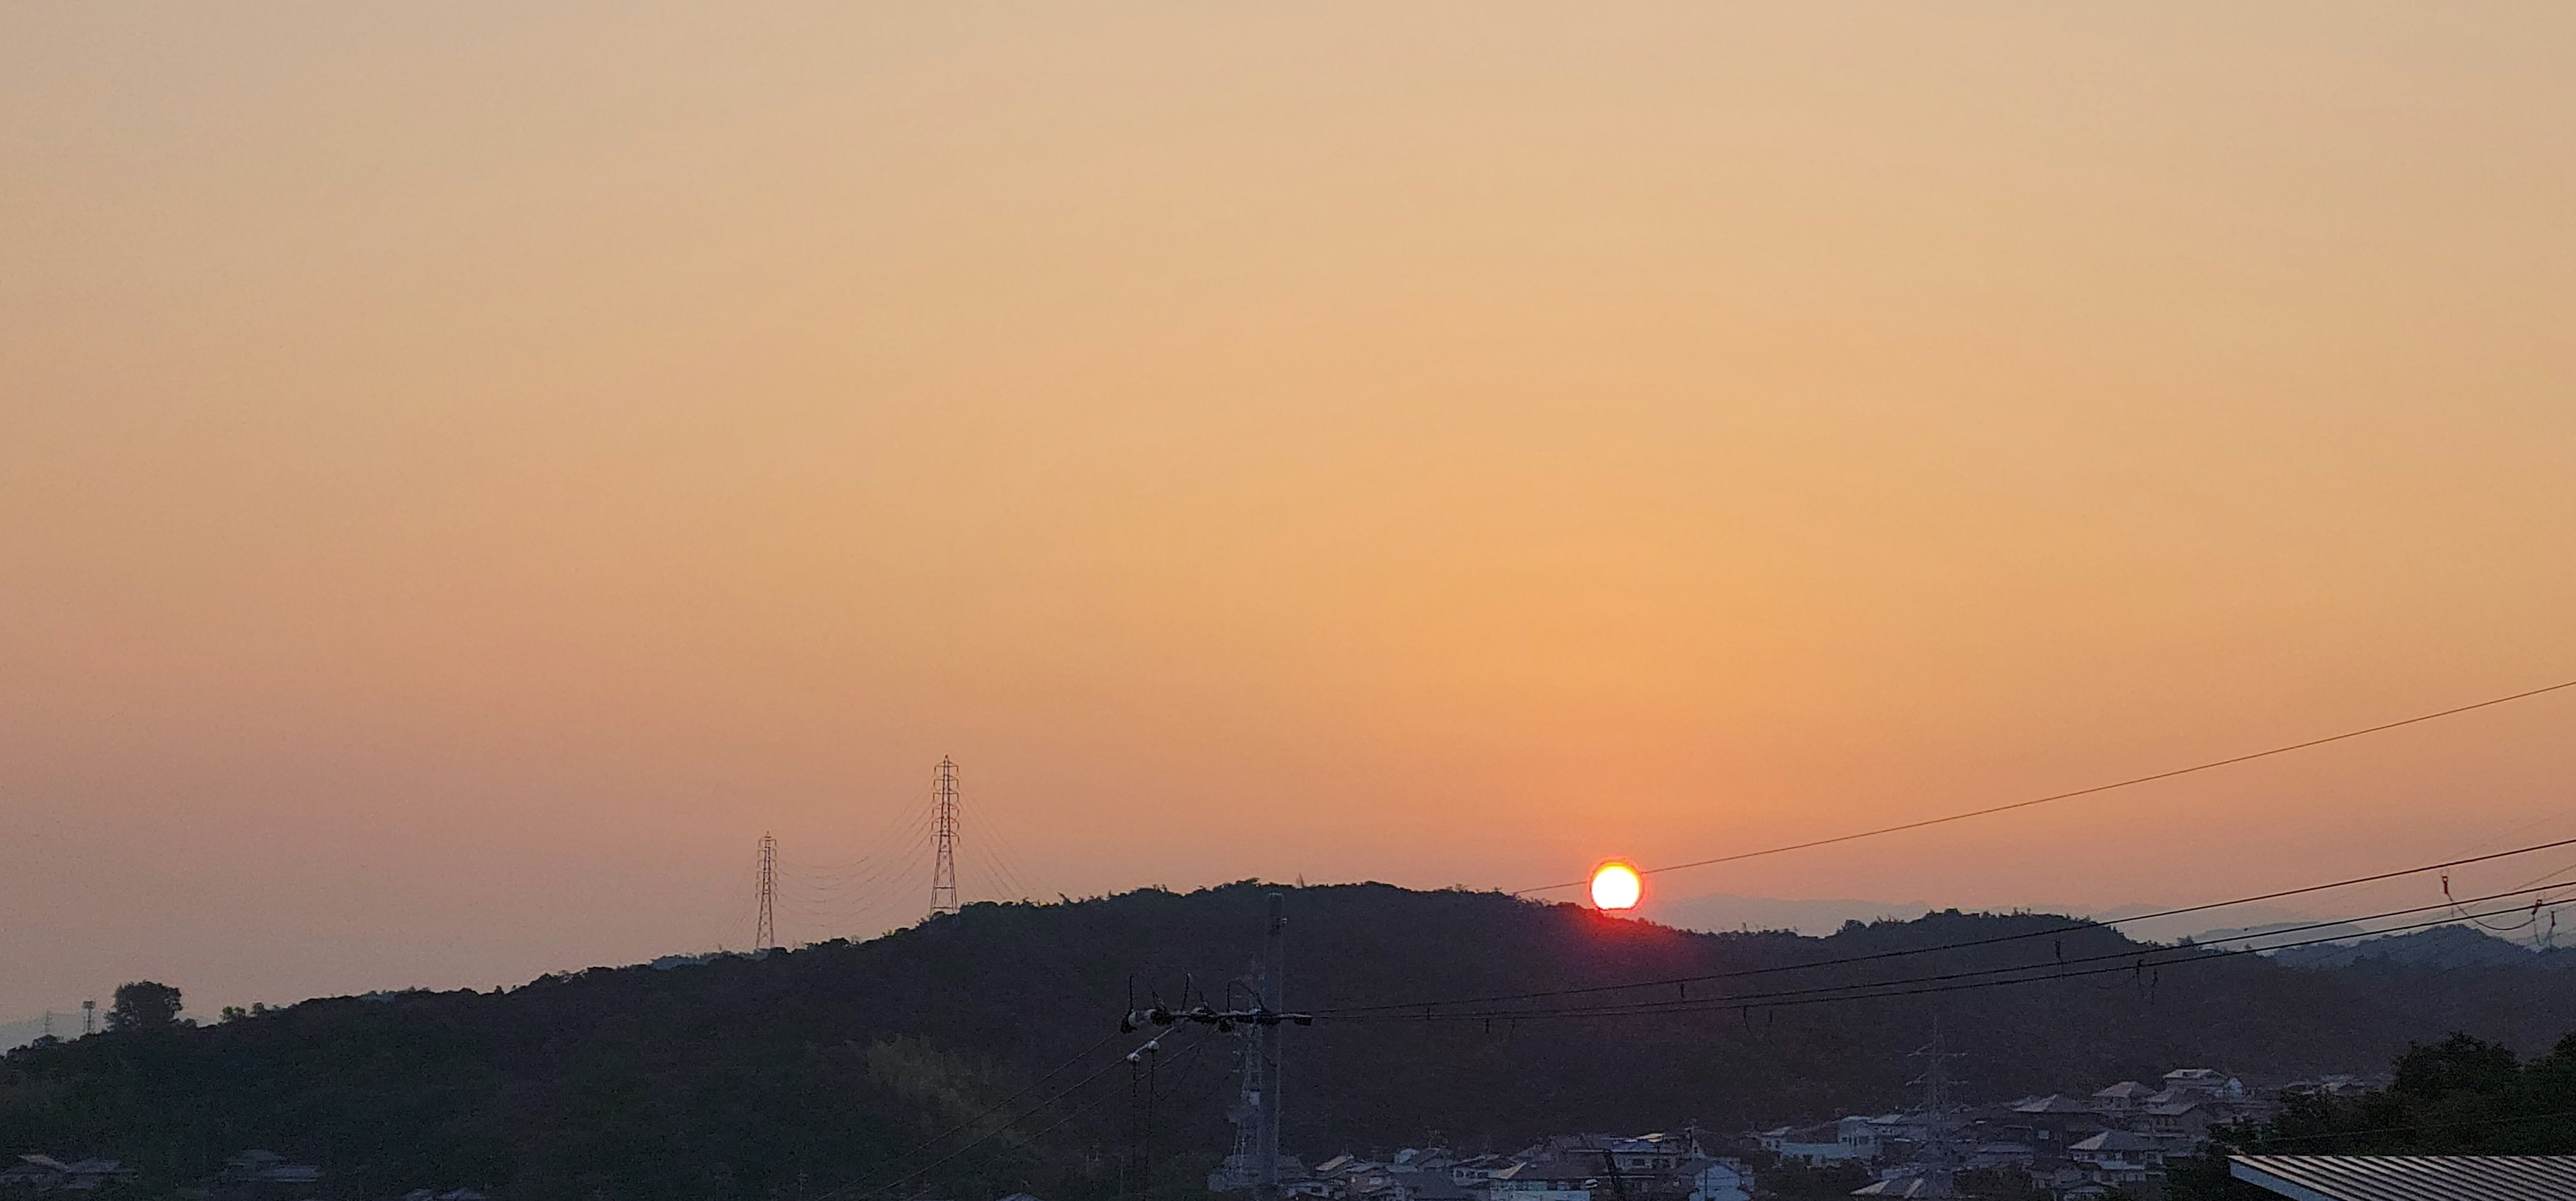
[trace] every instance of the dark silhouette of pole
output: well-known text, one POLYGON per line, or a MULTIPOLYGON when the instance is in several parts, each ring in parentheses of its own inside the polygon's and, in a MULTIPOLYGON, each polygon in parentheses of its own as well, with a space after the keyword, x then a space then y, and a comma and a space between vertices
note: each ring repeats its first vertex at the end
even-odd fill
POLYGON ((1284 894, 1275 892, 1268 895, 1264 968, 1259 1006, 1269 1018, 1258 1026, 1258 1048, 1264 1081, 1258 1127, 1256 1201, 1279 1201, 1279 1154, 1283 1091, 1280 1049, 1281 1029, 1277 1016, 1284 1010, 1284 894))

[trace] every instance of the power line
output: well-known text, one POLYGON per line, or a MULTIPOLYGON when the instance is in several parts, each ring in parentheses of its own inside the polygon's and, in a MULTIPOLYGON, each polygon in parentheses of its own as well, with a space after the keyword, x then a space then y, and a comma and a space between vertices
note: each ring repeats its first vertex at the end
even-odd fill
MULTIPOLYGON (((1124 1057, 1111 1061, 1066 1088, 1014 1115, 998 1126, 957 1147, 944 1156, 910 1172, 874 1186, 854 1185, 824 1195, 815 1201, 827 1201, 856 1192, 890 1190, 907 1183, 955 1160, 983 1143, 1008 1131, 1021 1121, 1042 1111, 1096 1081, 1124 1061, 1124 1057)), ((1023 1141, 1038 1137, 1099 1104, 1103 1098, 1096 1098, 1065 1115, 1056 1122, 1029 1133, 1023 1141)), ((1109 1040, 1105 1038, 1082 1054, 1087 1055, 1109 1040)), ((956 1129, 969 1129, 977 1123, 971 1122, 956 1129)), ((933 1144, 925 1143, 923 1149, 933 1144)))
MULTIPOLYGON (((957 1134, 972 1129, 1064 1071, 1085 1059, 1119 1036, 1117 1032, 1111 1032, 1068 1059, 972 1117, 924 1141, 915 1150, 925 1152, 957 1134)), ((854 1183, 818 1195, 813 1201, 830 1201, 863 1191, 870 1187, 861 1183, 854 1183)), ((899 1177, 885 1185, 876 1187, 889 1187, 913 1178, 909 1176, 899 1177)), ((926 1171, 948 1161, 944 1157, 921 1170, 926 1171)), ((1015 1117, 1004 1123, 1004 1129, 1020 1118, 1015 1117)), ((1098 1072, 1081 1083, 1086 1083, 1091 1079, 1097 1079, 1098 1072)), ((1051 1103, 1054 1097, 1047 1102, 1042 1102, 1038 1108, 1051 1103)), ((1073 1087, 1078 1088, 1082 1085, 1078 1083, 1073 1087)))
MULTIPOLYGON (((2336 934, 2302 941, 2215 951, 2199 947, 2154 947, 2143 951, 2123 952, 2070 963, 2116 959, 2130 962, 2069 972, 2050 962, 1880 982, 1698 999, 1543 1009, 1448 1012, 1315 1015, 1318 1020, 1471 1021, 1646 1016, 1740 1009, 1774 1009, 1833 1002, 1887 999, 2081 978, 2106 974, 2202 964, 2248 955, 2335 942, 2350 935, 2336 934), (2015 972, 2041 973, 2010 979, 1969 979, 2015 972), (2156 955, 2188 952, 2179 958, 2156 959, 2156 955)), ((2457 918, 2446 916, 2373 931, 2382 935, 2451 924, 2457 918)), ((2444 904, 2347 919, 2332 925, 2449 907, 2444 904)), ((2487 914, 2524 911, 2526 905, 2487 914)), ((2554 907, 2572 902, 2564 899, 2544 904, 2554 907)))
POLYGON ((2077 921, 2066 925, 1914 948, 1907 948, 1800 963, 1706 973, 1619 984, 1595 985, 1441 1000, 1375 1003, 1318 1011, 1318 1015, 1342 1015, 1454 1005, 1485 1004, 1605 993, 1638 989, 1679 987, 1705 982, 1878 961, 2121 926, 2377 882, 2576 845, 2576 837, 2453 860, 2114 919, 2077 921))
MULTIPOLYGON (((2503 696, 2313 739, 2051 795, 1829 837, 1659 867, 1638 869, 1642 875, 1677 871, 1838 844, 2006 812, 2192 774, 2374 734, 2576 687, 2575 679, 2503 696)), ((1514 890, 1510 896, 1584 886, 1589 881, 1579 880, 1514 890)))

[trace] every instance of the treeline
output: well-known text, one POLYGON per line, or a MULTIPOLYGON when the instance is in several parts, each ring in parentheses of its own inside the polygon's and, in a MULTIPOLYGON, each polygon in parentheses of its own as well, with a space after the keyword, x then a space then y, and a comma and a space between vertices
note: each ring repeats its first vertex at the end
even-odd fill
POLYGON ((2393 1082, 2388 1088, 2347 1096, 2312 1094, 2291 1097, 2275 1120, 2248 1127, 2219 1129, 2209 1156, 2178 1168, 2170 1192, 2176 1201, 2267 1201, 2276 1195, 2228 1177, 2227 1156, 2235 1154, 2353 1155, 2507 1155, 2576 1153, 2576 1032, 2525 1065, 2509 1047, 2456 1032, 2436 1043, 2412 1047, 2395 1061, 2393 1082))
MULTIPOLYGON (((415 1188, 474 1187, 511 1201, 657 1201, 687 1197, 847 1201, 877 1186, 977 1201, 1019 1189, 1062 1201, 1135 1194, 1143 1145, 1158 1192, 1189 1195, 1224 1146, 1237 1039, 1194 1027, 1167 1035, 1149 1083, 1123 1057, 1147 1036, 1116 1031, 1130 1000, 1227 1002, 1259 947, 1266 886, 1244 883, 1184 894, 1150 890, 1067 904, 983 905, 882 938, 684 967, 597 969, 516 988, 316 1000, 194 1028, 150 1024, 0 1058, 0 1151, 120 1157, 160 1194, 213 1176, 226 1156, 255 1146, 326 1167, 333 1196, 375 1201, 415 1188)), ((2548 1046, 2576 1014, 2576 973, 2373 964, 2297 971, 2256 958, 2195 955, 2193 961, 1999 988, 1821 1004, 1716 1000, 1727 995, 1892 981, 2149 951, 2115 933, 2044 915, 1935 914, 1812 938, 1783 933, 1695 934, 1492 894, 1361 885, 1291 889, 1287 1005, 1309 1011, 1740 971, 1771 973, 1628 997, 1692 998, 1700 1008, 1627 1017, 1424 1021, 1414 1006, 1289 1031, 1285 1144, 1310 1158, 1443 1139, 1460 1150, 1507 1150, 1564 1129, 1745 1128, 1902 1105, 1934 1029, 1958 1052, 1962 1096, 2081 1090, 2201 1064, 2261 1079, 2364 1069, 2457 1028, 2527 1050, 2548 1046), (2027 939, 1833 967, 1773 970, 2008 935, 2027 939)))

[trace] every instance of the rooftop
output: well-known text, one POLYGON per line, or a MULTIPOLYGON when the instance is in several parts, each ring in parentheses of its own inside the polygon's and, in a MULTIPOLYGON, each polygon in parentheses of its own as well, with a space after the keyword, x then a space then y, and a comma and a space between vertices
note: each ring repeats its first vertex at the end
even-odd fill
POLYGON ((2398 1156, 2260 1155, 2230 1157, 2232 1176, 2296 1201, 2535 1201, 2546 1198, 2576 1197, 2576 1156, 2398 1156))

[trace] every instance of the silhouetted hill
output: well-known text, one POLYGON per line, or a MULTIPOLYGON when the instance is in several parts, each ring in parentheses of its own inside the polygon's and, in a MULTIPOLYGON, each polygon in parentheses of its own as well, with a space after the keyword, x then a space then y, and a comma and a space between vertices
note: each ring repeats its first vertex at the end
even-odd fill
POLYGON ((2514 967, 2556 971, 2576 969, 2576 952, 2561 949, 2539 950, 2469 926, 2450 925, 2399 934, 2367 938, 2351 943, 2292 947, 2272 953, 2277 962, 2297 967, 2348 967, 2372 961, 2409 966, 2444 968, 2464 966, 2514 967))
MULTIPOLYGON (((876 940, 658 970, 647 965, 544 978, 516 989, 318 1000, 205 1028, 115 1035, 11 1052, 0 1067, 0 1148, 123 1156, 159 1188, 209 1175, 227 1154, 254 1145, 327 1162, 337 1196, 379 1198, 413 1187, 481 1186, 516 1200, 804 1195, 887 1178, 938 1158, 963 1139, 920 1153, 921 1140, 1028 1088, 1006 1114, 1088 1078, 1090 1083, 921 1179, 945 1196, 985 1197, 1023 1187, 1060 1201, 1108 1195, 1133 1114, 1123 1053, 1144 1040, 1114 1030, 1130 994, 1179 1002, 1187 980, 1219 1004, 1257 950, 1266 887, 1246 883, 1184 894, 1150 890, 1065 905, 983 905, 876 940)), ((2255 1079, 2377 1067, 2414 1041, 2466 1029, 2531 1052, 2556 1039, 2576 1015, 2576 973, 2386 964, 2304 971, 2250 956, 2007 987, 1827 1004, 1757 1004, 1633 1017, 1424 1022, 1415 1011, 1289 1030, 1287 1144, 1313 1154, 1445 1136, 1454 1146, 1506 1148, 1543 1131, 1703 1124, 1721 1129, 1900 1103, 1919 1066, 1905 1057, 1940 1029, 1970 1094, 1998 1097, 2092 1087, 2181 1065, 2213 1064, 2255 1079)), ((1289 1008, 1313 1010, 1766 968, 2060 927, 2062 917, 1937 912, 1913 921, 1849 925, 1832 936, 1691 933, 1492 894, 1357 885, 1290 889, 1289 1008)), ((1232 1039, 1188 1027, 1167 1037, 1154 1087, 1160 1179, 1179 1195, 1222 1147, 1232 1039)), ((1729 996, 2080 960, 2147 949, 2103 929, 1726 983, 1729 996)), ((1683 997, 1672 987, 1575 1003, 1683 997)))

